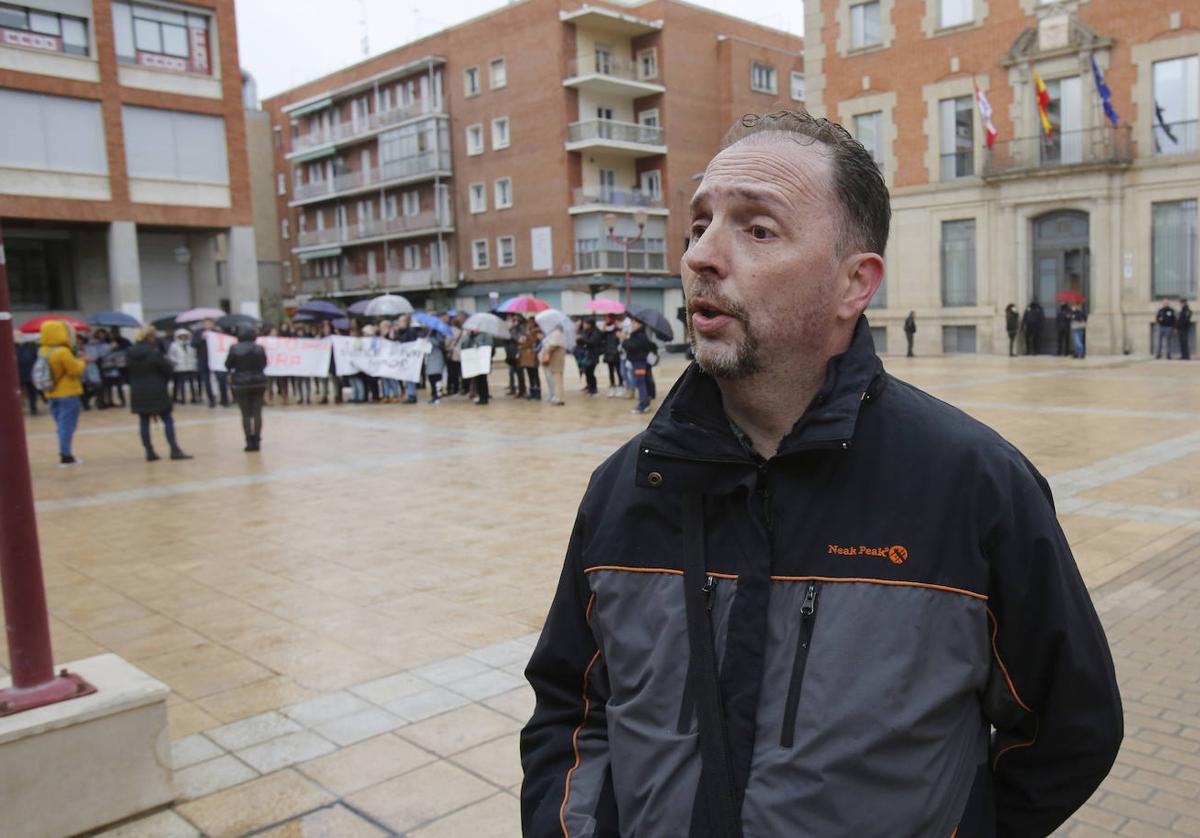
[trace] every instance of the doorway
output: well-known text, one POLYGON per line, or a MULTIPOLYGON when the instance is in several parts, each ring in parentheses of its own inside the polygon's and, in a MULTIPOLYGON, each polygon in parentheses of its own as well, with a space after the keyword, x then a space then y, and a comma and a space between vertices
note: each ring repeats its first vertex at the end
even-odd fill
POLYGON ((1083 297, 1085 314, 1090 312, 1090 274, 1089 217, 1087 213, 1075 211, 1059 211, 1033 220, 1032 281, 1031 301, 1036 300, 1044 310, 1045 318, 1038 343, 1039 353, 1054 354, 1057 348, 1056 316, 1061 303, 1059 297, 1068 293, 1083 297))

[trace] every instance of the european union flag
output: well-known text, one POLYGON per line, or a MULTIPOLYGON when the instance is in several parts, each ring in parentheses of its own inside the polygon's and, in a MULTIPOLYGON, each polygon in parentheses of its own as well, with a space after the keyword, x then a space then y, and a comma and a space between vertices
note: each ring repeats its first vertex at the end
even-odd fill
POLYGON ((1115 128, 1118 125, 1119 117, 1111 102, 1111 91, 1105 82, 1093 55, 1091 58, 1091 64, 1097 89, 1102 101, 1105 115, 1115 128))

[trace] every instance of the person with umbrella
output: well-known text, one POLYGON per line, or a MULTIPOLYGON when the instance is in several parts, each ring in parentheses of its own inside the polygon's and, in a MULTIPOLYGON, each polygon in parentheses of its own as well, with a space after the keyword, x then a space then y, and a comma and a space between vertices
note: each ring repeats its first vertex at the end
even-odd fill
MULTIPOLYGON (((207 335, 216 330, 216 321, 210 318, 203 321, 201 327, 194 332, 191 342, 196 358, 197 373, 200 383, 202 395, 206 395, 210 409, 216 407, 217 400, 212 383, 212 371, 209 365, 207 342, 207 335)), ((219 372, 218 377, 218 387, 220 391, 220 401, 223 408, 229 406, 228 395, 224 372, 219 372)))
POLYGON ((181 327, 174 332, 175 341, 171 343, 167 355, 174 369, 173 380, 173 394, 175 403, 187 404, 189 390, 192 404, 199 404, 199 385, 196 377, 197 363, 196 351, 192 345, 192 334, 188 329, 181 327))
POLYGON ((445 343, 445 350, 447 354, 447 380, 446 395, 457 395, 463 387, 461 372, 461 343, 463 338, 462 324, 466 318, 457 312, 453 317, 448 313, 442 315, 442 320, 451 330, 451 334, 447 336, 445 343))
POLYGON ((257 332, 252 326, 244 325, 237 330, 238 343, 231 347, 226 359, 225 367, 231 373, 230 384, 234 398, 240 409, 246 443, 245 452, 260 451, 263 403, 268 381, 265 371, 267 360, 265 350, 256 343, 257 332))
POLYGON ((527 399, 540 401, 541 397, 540 379, 538 371, 538 352, 537 347, 541 340, 541 333, 536 321, 531 320, 519 338, 517 364, 519 375, 528 377, 528 392, 527 399))
POLYGON ((152 418, 157 418, 162 423, 169 446, 171 460, 188 460, 193 458, 178 446, 172 414, 172 400, 168 392, 168 384, 173 378, 173 365, 159 350, 157 344, 157 331, 152 325, 140 328, 134 345, 126 352, 126 366, 130 380, 130 410, 139 417, 139 429, 146 461, 151 462, 161 459, 153 447, 150 430, 152 418))
POLYGON ((83 460, 73 455, 72 444, 80 413, 83 388, 81 378, 87 365, 86 359, 78 358, 75 350, 76 340, 75 330, 70 323, 56 320, 44 320, 40 327, 40 345, 39 358, 46 358, 53 386, 42 390, 56 425, 61 465, 66 466, 81 464, 83 460))
MULTIPOLYGON (((485 346, 491 349, 494 345, 493 335, 483 331, 477 331, 472 328, 464 328, 464 337, 462 343, 462 348, 471 348, 485 346)), ((489 400, 488 375, 486 373, 470 379, 473 383, 476 395, 474 402, 479 405, 487 405, 489 400)))
POLYGON ((542 366, 546 368, 546 380, 548 392, 548 402, 552 405, 561 406, 565 404, 563 397, 565 393, 564 373, 567 344, 564 327, 560 325, 549 330, 542 339, 541 362, 542 366))
POLYGON ((445 345, 446 339, 441 321, 429 315, 419 316, 414 314, 414 321, 420 325, 417 336, 424 337, 430 341, 432 348, 425 361, 425 372, 430 388, 429 404, 438 404, 442 399, 437 389, 446 370, 445 345))
POLYGON ((649 336, 646 326, 641 320, 633 319, 631 336, 624 341, 624 347, 627 359, 632 366, 634 383, 638 398, 638 405, 630 411, 636 414, 643 414, 648 412, 651 400, 649 387, 650 365, 648 361, 650 353, 654 351, 655 345, 649 336))

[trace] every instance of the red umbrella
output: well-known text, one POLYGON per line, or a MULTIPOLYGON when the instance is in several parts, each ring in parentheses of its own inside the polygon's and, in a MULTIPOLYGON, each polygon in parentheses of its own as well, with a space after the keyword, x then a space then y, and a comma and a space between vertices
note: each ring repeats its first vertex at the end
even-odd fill
POLYGON ((1081 292, 1072 290, 1057 292, 1055 300, 1061 302, 1084 304, 1085 298, 1081 292))
POLYGON ((88 331, 89 327, 86 323, 70 315, 56 314, 50 314, 28 320, 19 327, 18 331, 28 334, 37 334, 44 322, 56 320, 62 321, 72 326, 77 332, 82 331, 88 331))
POLYGON ((531 296, 522 295, 508 300, 501 304, 496 310, 502 313, 537 313, 551 308, 549 303, 531 296))
POLYGON ((606 299, 594 299, 585 304, 585 308, 589 311, 601 313, 606 313, 621 314, 625 312, 625 306, 617 301, 606 299))

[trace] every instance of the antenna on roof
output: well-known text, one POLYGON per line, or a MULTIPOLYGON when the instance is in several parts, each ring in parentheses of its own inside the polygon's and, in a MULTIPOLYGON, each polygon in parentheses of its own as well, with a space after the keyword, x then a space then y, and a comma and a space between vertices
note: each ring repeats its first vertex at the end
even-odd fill
POLYGON ((364 58, 369 57, 369 46, 368 31, 365 0, 358 0, 360 16, 358 21, 362 29, 362 37, 361 42, 362 54, 364 58))

